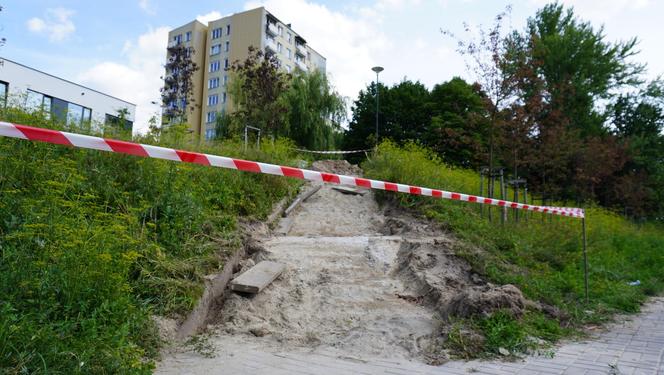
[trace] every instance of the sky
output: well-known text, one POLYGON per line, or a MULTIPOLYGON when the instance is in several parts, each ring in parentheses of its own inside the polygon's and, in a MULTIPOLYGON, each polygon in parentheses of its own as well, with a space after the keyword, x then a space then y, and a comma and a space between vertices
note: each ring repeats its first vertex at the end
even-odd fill
MULTIPOLYGON (((549 1, 543 0, 292 0, 233 0, 219 1, 203 0, 183 1, 161 0, 39 0, 0 0, 0 36, 8 40, 0 49, 0 56, 90 87, 137 104, 135 131, 144 132, 150 117, 159 112, 160 92, 168 30, 185 24, 196 18, 202 21, 216 19, 236 12, 263 6, 306 38, 309 45, 327 58, 327 71, 334 86, 351 103, 362 89, 376 77, 370 68, 379 64, 386 69, 380 74, 380 82, 392 85, 406 79, 423 82, 428 88, 457 76, 472 80, 473 76, 466 72, 464 60, 455 50, 456 42, 440 33, 442 28, 463 36, 463 24, 491 26, 494 16, 512 4, 512 14, 507 26, 522 31, 527 19, 549 1)), ((607 41, 617 41, 637 37, 640 41, 638 47, 641 52, 635 59, 648 65, 648 78, 652 79, 664 74, 664 50, 661 46, 661 38, 664 34, 664 0, 562 0, 565 5, 573 6, 577 15, 597 27, 603 26, 607 41)))

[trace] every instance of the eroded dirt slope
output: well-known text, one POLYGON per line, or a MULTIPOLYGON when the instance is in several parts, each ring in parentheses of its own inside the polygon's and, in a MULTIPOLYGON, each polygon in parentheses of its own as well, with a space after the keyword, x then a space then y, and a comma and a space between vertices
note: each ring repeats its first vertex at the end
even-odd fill
MULTIPOLYGON (((371 192, 361 195, 343 194, 325 185, 288 218, 283 220, 275 235, 258 239, 264 249, 252 255, 255 262, 266 259, 286 264, 286 272, 257 296, 232 294, 218 313, 217 324, 210 328, 212 342, 218 353, 243 345, 266 352, 291 351, 335 352, 338 357, 360 360, 383 358, 434 364, 444 361, 446 356, 438 340, 440 320, 454 303, 464 305, 459 296, 488 292, 503 296, 503 292, 483 282, 464 261, 453 254, 454 240, 434 225, 423 220, 415 219, 397 210, 384 211, 379 208, 371 192)), ((176 373, 180 362, 187 362, 197 353, 185 352, 168 354, 160 366, 159 373, 176 373)), ((517 295, 497 302, 498 307, 522 309, 523 300, 517 289, 517 295)), ((334 163, 322 166, 331 172, 335 171, 334 163)), ((248 261, 247 268, 254 262, 248 261)))

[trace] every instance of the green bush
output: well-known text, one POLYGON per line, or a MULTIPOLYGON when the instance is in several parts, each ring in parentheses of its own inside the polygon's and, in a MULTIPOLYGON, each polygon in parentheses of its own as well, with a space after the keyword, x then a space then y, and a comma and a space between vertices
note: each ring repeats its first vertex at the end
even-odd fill
MULTIPOLYGON (((502 227, 497 219, 492 223, 480 215, 480 206, 476 204, 400 194, 382 193, 380 197, 391 197, 405 206, 412 207, 428 217, 437 220, 462 240, 456 252, 470 262, 477 271, 496 283, 517 285, 528 298, 558 307, 570 316, 566 323, 572 325, 606 320, 615 312, 635 312, 648 295, 659 294, 664 288, 664 228, 654 223, 638 225, 598 206, 587 209, 588 248, 590 284, 590 303, 586 306, 584 295, 583 260, 581 242, 581 220, 535 213, 527 215, 528 219, 515 223, 511 220, 502 227), (630 286, 628 282, 641 280, 641 286, 630 286)), ((379 146, 376 154, 363 165, 367 176, 371 178, 472 194, 479 193, 479 178, 476 172, 450 167, 431 152, 411 143, 402 148, 387 142, 379 146)), ((498 209, 494 208, 494 218, 498 219, 498 209)))
MULTIPOLYGON (((190 311, 202 293, 204 276, 223 267, 224 251, 238 246, 237 223, 239 217, 264 219, 274 203, 294 190, 298 182, 290 179, 60 146, 5 138, 0 138, 0 373, 150 373, 160 343, 150 316, 154 314, 180 316, 190 311)), ((215 154, 239 156, 277 163, 288 163, 290 144, 278 141, 265 143, 260 151, 243 152, 238 143, 229 142, 205 146, 199 149, 215 154)), ((58 128, 64 127, 37 114, 10 109, 0 113, 3 121, 58 128)), ((152 134, 137 140, 167 146, 175 144, 192 148, 182 137, 164 132, 159 143, 152 134)))

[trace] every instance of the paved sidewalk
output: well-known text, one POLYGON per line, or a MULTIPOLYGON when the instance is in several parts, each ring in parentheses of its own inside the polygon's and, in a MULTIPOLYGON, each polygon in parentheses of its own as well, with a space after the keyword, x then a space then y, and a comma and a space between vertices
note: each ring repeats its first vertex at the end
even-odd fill
POLYGON ((555 374, 574 374, 593 375, 597 374, 628 375, 664 375, 664 298, 655 298, 643 308, 643 312, 622 322, 609 326, 607 331, 586 342, 568 343, 556 348, 554 358, 540 357, 530 357, 523 361, 513 362, 454 361, 438 367, 397 359, 384 359, 350 358, 330 349, 292 352, 282 352, 277 348, 266 351, 265 346, 253 340, 245 340, 238 336, 220 338, 216 343, 220 352, 213 358, 206 358, 194 353, 181 353, 169 356, 158 365, 157 374, 268 374, 439 374, 555 374))

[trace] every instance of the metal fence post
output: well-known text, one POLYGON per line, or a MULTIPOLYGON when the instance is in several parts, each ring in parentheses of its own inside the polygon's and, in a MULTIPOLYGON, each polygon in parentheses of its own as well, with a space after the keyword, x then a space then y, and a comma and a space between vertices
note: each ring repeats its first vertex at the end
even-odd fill
POLYGON ((587 244, 586 223, 585 214, 582 220, 582 235, 583 247, 584 269, 584 278, 585 296, 586 304, 589 303, 589 293, 588 270, 587 244))
MULTIPOLYGON (((501 167, 500 172, 500 188, 501 200, 505 201, 506 200, 506 196, 504 176, 504 171, 501 167)), ((504 205, 501 211, 501 224, 505 224, 507 217, 507 209, 504 205)))
MULTIPOLYGON (((481 167, 480 170, 480 181, 479 196, 484 196, 484 177, 485 171, 484 167, 481 167)), ((480 211, 481 217, 484 217, 484 205, 482 204, 480 204, 480 211)))

